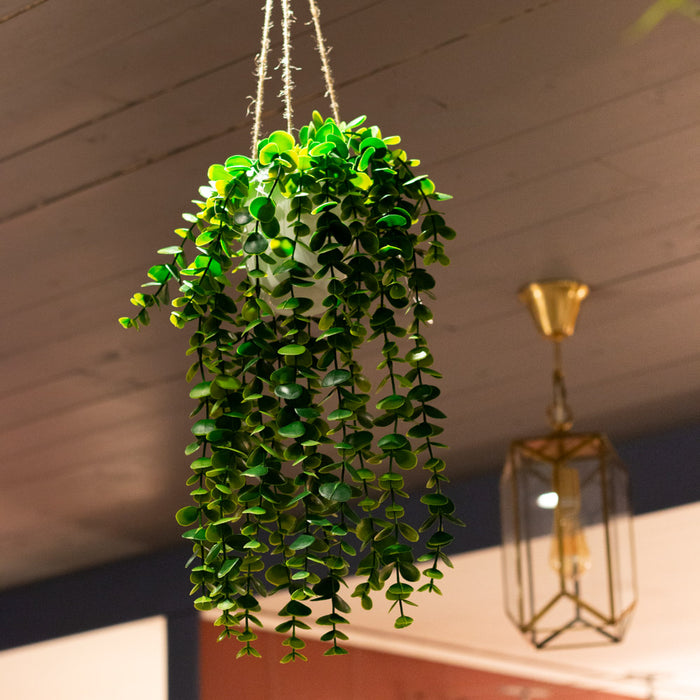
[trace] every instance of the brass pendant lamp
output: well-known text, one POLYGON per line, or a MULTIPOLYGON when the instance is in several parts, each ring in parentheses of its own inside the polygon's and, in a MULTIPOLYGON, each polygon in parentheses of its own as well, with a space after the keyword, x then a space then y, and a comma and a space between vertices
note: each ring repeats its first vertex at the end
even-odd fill
POLYGON ((604 433, 572 433, 573 416, 567 400, 561 361, 561 341, 573 334, 580 304, 590 291, 584 283, 567 280, 554 280, 528 284, 518 295, 528 307, 541 334, 554 343, 553 401, 547 413, 552 431, 547 435, 516 440, 510 446, 500 483, 505 607, 511 620, 536 648, 583 646, 621 641, 637 599, 632 526, 627 469, 604 433))

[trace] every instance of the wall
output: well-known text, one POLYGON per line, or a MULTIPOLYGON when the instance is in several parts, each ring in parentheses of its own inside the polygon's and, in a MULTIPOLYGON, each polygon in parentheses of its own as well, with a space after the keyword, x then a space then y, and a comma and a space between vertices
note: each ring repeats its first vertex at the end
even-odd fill
POLYGON ((318 699, 347 700, 503 700, 507 697, 556 700, 622 700, 623 696, 544 683, 357 648, 348 647, 348 656, 322 657, 327 645, 310 640, 304 653, 310 660, 282 665, 278 661, 288 648, 281 646, 282 636, 261 632, 256 646, 264 658, 234 658, 240 645, 233 639, 217 643, 218 630, 209 622, 202 621, 200 629, 200 700, 314 700, 318 699))

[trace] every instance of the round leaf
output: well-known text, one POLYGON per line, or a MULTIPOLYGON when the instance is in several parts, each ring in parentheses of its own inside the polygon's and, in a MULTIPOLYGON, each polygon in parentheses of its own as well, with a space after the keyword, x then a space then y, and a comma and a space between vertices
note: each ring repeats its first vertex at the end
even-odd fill
POLYGON ((417 463, 417 457, 411 450, 396 450, 394 453, 394 459, 400 468, 408 470, 413 469, 417 463))
POLYGON ((386 596, 388 600, 404 600, 410 596, 413 591, 413 587, 409 584, 405 583, 394 583, 387 589, 386 596))
POLYGON ((394 627, 397 629, 401 629, 406 627, 412 624, 414 619, 409 616, 403 615, 398 617, 394 623, 394 627))
POLYGON ((322 380, 322 386, 327 387, 337 386, 348 383, 352 376, 350 371, 342 369, 334 369, 327 373, 322 380))
POLYGON ((291 550, 296 551, 307 548, 317 540, 313 535, 307 534, 300 534, 289 546, 291 550))
POLYGON ((329 414, 328 417, 329 420, 345 420, 351 418, 353 415, 353 411, 346 409, 336 409, 329 414))
POLYGON ((279 348, 278 353, 281 355, 300 355, 304 353, 306 349, 303 345, 295 344, 290 344, 279 348))
POLYGON ((293 148, 295 144, 295 141, 292 135, 285 131, 279 130, 271 133, 268 139, 269 142, 277 145, 279 149, 279 152, 284 152, 293 148))
POLYGON ((187 506, 177 511, 176 516, 176 520, 179 525, 186 527, 197 521, 199 514, 199 509, 193 506, 187 506))
POLYGON ((328 500, 338 502, 347 502, 352 496, 352 491, 351 487, 343 482, 337 481, 325 482, 320 485, 319 492, 322 496, 328 500))
POLYGON ((266 251, 268 246, 268 239, 260 233, 253 233, 248 236, 243 245, 243 250, 249 254, 260 254, 266 251))
POLYGON ((377 404, 377 409, 389 411, 394 410, 399 408, 403 405, 405 401, 405 397, 397 394, 393 394, 380 400, 377 404))
POLYGON ((281 564, 275 564, 269 567, 265 573, 265 577, 271 584, 280 586, 287 585, 290 580, 290 574, 288 568, 281 564))
POLYGON ((283 426, 278 427, 278 432, 280 436, 288 438, 295 438, 302 437, 305 432, 305 428, 304 424, 300 421, 295 421, 283 426))
POLYGON ((262 222, 268 222, 275 218, 275 213, 276 209, 274 204, 268 197, 257 197, 250 202, 249 207, 250 214, 256 219, 262 222))
POLYGON ((391 433, 380 438, 377 444, 380 449, 388 451, 395 450, 400 450, 410 448, 410 445, 408 441, 403 435, 396 433, 391 433))
POLYGON ((204 398, 210 395, 211 381, 206 381, 198 384, 191 389, 189 393, 190 398, 196 399, 199 398, 204 398))
POLYGON ((283 384, 276 387, 274 392, 278 397, 290 400, 298 399, 304 392, 304 388, 296 383, 290 384, 283 384))

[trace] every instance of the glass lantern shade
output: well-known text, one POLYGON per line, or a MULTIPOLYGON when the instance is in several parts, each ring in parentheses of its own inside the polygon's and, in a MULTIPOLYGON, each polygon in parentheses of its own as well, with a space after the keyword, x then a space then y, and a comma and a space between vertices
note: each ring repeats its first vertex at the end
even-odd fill
POLYGON ((535 647, 573 647, 621 641, 633 611, 637 597, 627 469, 606 436, 598 433, 579 434, 560 431, 548 436, 515 441, 511 445, 500 482, 505 606, 508 616, 535 647))

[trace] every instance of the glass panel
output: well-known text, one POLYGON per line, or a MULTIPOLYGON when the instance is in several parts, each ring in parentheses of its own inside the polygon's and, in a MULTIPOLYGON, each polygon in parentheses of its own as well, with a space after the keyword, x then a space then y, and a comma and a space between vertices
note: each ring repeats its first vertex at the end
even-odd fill
POLYGON ((506 607, 520 628, 530 632, 534 643, 552 646, 574 646, 607 642, 609 638, 621 637, 626 620, 618 619, 635 601, 634 556, 630 535, 631 519, 629 511, 627 471, 604 436, 597 434, 572 434, 523 441, 513 444, 501 484, 504 528, 504 569, 506 581, 506 607))
POLYGON ((613 571, 613 587, 615 614, 619 617, 630 613, 636 600, 636 587, 633 534, 629 498, 629 480, 627 468, 610 446, 607 463, 610 521, 611 562, 613 571))
POLYGON ((506 463, 500 482, 501 526, 502 531, 503 585, 504 604, 507 613, 516 625, 520 625, 522 617, 519 578, 517 530, 516 525, 516 512, 514 495, 515 481, 515 476, 510 457, 506 463))
POLYGON ((555 508, 541 506, 543 497, 553 492, 552 471, 552 463, 532 457, 533 451, 522 452, 520 461, 518 502, 521 515, 521 527, 525 544, 525 559, 524 594, 526 623, 531 623, 560 593, 560 577, 552 570, 550 561, 553 523, 555 508))

